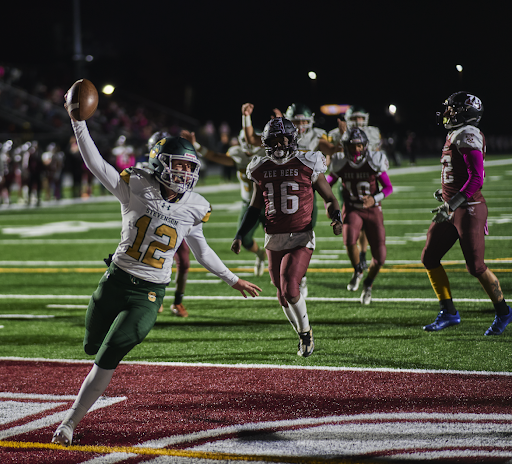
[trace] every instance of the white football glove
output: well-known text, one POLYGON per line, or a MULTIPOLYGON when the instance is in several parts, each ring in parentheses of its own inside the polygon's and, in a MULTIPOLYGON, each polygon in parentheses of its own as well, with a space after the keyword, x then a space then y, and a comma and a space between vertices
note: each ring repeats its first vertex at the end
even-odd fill
POLYGON ((442 189, 439 189, 435 191, 434 194, 433 193, 435 199, 440 202, 443 202, 442 191, 442 189))
POLYGON ((440 206, 432 210, 431 209, 431 213, 436 213, 431 222, 440 223, 450 220, 453 214, 447 202, 445 202, 440 206))

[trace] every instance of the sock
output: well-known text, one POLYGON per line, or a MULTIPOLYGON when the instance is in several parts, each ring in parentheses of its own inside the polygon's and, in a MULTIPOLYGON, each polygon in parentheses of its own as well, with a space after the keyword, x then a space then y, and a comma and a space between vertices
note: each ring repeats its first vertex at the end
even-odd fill
POLYGON ((288 307, 282 306, 284 313, 296 332, 298 332, 298 328, 297 330, 298 324, 293 310, 289 305, 288 307))
POLYGON ((442 265, 441 265, 436 268, 432 269, 427 269, 427 273, 431 283, 432 287, 436 294, 439 300, 451 300, 452 298, 450 286, 448 278, 445 270, 442 265))
POLYGON ((296 318, 297 322, 297 332, 300 333, 306 332, 310 330, 309 318, 308 318, 306 302, 304 298, 303 298, 301 294, 299 300, 294 304, 288 302, 296 318))
POLYGON ((184 293, 181 293, 175 292, 174 305, 178 305, 181 304, 184 296, 184 293))
POLYGON ((74 429, 78 423, 85 415, 91 407, 106 389, 114 373, 114 369, 103 369, 94 364, 91 370, 83 382, 79 392, 75 401, 62 423, 65 423, 69 425, 74 429))
POLYGON ((366 251, 362 251, 359 253, 360 261, 363 262, 361 261, 366 261, 366 251))
POLYGON ((355 272, 359 274, 363 273, 363 265, 361 261, 354 267, 355 272))
POLYGON ((440 300, 440 309, 447 312, 452 315, 456 315, 457 311, 451 298, 449 299, 440 300))
POLYGON ((494 303, 495 312, 496 310, 496 315, 500 316, 504 316, 509 314, 509 307, 505 301, 505 299, 504 299, 499 302, 495 304, 494 303))
POLYGON ((364 287, 371 287, 373 284, 374 279, 371 279, 367 277, 367 278, 364 279, 363 284, 364 287))

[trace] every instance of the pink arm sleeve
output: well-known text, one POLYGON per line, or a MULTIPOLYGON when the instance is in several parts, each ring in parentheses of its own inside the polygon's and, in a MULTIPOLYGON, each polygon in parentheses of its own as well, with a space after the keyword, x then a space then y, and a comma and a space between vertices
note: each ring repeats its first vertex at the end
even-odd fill
POLYGON ((483 155, 480 151, 465 147, 460 149, 467 167, 468 176, 469 176, 467 181, 463 186, 460 191, 466 198, 470 198, 474 194, 481 188, 482 188, 485 175, 483 161, 483 155))
POLYGON ((332 187, 332 185, 336 182, 338 178, 335 174, 331 173, 326 176, 326 179, 330 186, 332 187))
POLYGON ((378 179, 382 186, 381 192, 384 196, 384 198, 385 198, 390 195, 393 191, 393 187, 389 178, 389 177, 386 172, 382 172, 378 179))

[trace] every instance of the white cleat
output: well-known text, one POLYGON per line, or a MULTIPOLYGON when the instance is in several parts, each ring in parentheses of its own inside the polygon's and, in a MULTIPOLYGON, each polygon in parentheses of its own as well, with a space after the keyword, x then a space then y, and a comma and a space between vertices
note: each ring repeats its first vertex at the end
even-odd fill
POLYGON ((359 285, 363 277, 363 272, 359 273, 355 271, 348 285, 347 286, 347 290, 352 291, 357 291, 359 287, 359 285))
POLYGON ((309 331, 303 333, 299 333, 299 342, 297 356, 308 357, 313 353, 314 349, 314 340, 312 330, 311 328, 309 331))
POLYGON ((66 423, 62 423, 57 429, 54 434, 52 439, 52 443, 59 444, 63 446, 67 446, 71 445, 73 436, 73 429, 70 425, 66 423))
POLYGON ((372 299, 372 287, 370 286, 368 287, 364 286, 363 289, 361 296, 361 303, 365 305, 369 305, 371 303, 372 299))

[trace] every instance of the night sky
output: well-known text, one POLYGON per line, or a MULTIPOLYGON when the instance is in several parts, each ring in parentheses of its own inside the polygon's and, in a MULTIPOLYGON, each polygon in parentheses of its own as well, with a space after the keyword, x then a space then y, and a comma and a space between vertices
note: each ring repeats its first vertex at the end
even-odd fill
POLYGON ((335 118, 320 119, 319 105, 329 103, 361 105, 370 112, 370 123, 384 127, 396 124, 402 129, 425 133, 444 132, 435 125, 435 113, 450 94, 461 89, 474 93, 483 100, 485 111, 481 126, 485 133, 508 134, 508 82, 512 71, 507 13, 484 5, 458 2, 433 2, 345 2, 341 1, 289 2, 202 2, 193 0, 178 2, 147 1, 135 3, 115 1, 80 0, 82 52, 95 58, 80 70, 73 60, 74 46, 73 0, 57 0, 31 8, 24 1, 10 5, 0 27, 3 62, 31 67, 47 77, 49 85, 70 86, 77 77, 87 77, 100 87, 105 83, 114 83, 119 93, 149 100, 189 115, 203 122, 210 119, 217 125, 226 120, 237 130, 240 126, 240 105, 247 101, 255 103, 254 125, 262 127, 276 106, 284 111, 292 102, 304 102, 317 114, 317 121, 327 129, 334 127, 335 118), (385 113, 389 103, 398 106, 397 119, 392 119, 385 113), (309 80, 308 71, 316 71, 317 81, 309 80), (460 63, 464 69, 461 74, 454 67, 460 63))

